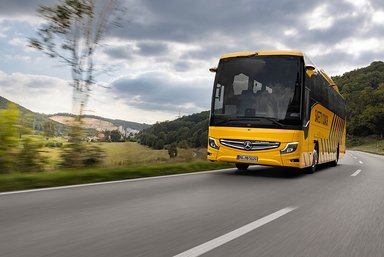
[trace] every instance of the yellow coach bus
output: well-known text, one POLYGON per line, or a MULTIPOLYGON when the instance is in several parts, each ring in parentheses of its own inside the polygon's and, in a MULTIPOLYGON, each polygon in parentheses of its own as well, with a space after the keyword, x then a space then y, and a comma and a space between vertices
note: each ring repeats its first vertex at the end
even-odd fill
POLYGON ((216 73, 213 90, 209 130, 208 159, 212 161, 221 161, 235 163, 238 170, 245 170, 251 165, 263 165, 293 167, 302 169, 308 173, 314 173, 318 164, 329 163, 335 166, 345 153, 346 131, 346 121, 345 102, 339 91, 337 86, 325 72, 318 69, 303 52, 283 51, 267 52, 248 52, 228 54, 222 56, 217 67, 209 70, 216 73))

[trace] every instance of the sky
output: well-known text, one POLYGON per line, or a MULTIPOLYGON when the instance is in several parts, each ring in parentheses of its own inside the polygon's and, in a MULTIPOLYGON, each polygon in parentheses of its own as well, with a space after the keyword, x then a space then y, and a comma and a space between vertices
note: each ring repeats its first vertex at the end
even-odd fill
MULTIPOLYGON (((95 55, 95 63, 100 67, 108 67, 108 72, 102 68, 96 78, 97 84, 93 87, 86 110, 87 114, 151 124, 159 121, 172 120, 181 115, 187 115, 209 109, 214 76, 208 69, 216 66, 221 55, 227 53, 249 51, 276 50, 293 50, 302 51, 309 55, 316 65, 323 69, 331 76, 338 75, 368 65, 373 61, 384 60, 384 0, 334 0, 312 1, 290 0, 193 0, 121 0, 122 13, 119 27, 110 27, 95 55)), ((37 29, 45 23, 35 12, 40 5, 56 5, 58 0, 0 0, 0 95, 36 112, 50 114, 61 112, 71 112, 72 102, 71 74, 68 66, 29 47, 27 39, 36 36, 37 29)))

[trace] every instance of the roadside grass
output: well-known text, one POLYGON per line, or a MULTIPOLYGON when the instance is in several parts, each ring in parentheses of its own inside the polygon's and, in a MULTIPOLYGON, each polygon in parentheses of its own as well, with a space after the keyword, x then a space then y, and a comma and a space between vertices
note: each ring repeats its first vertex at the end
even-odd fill
POLYGON ((97 168, 75 169, 59 170, 52 172, 21 173, 5 174, 0 176, 0 192, 32 189, 52 187, 100 182, 148 177, 187 173, 233 167, 233 165, 227 163, 202 161, 192 161, 194 162, 182 163, 152 164, 146 165, 134 165, 126 167, 108 168, 97 168))
POLYGON ((123 143, 97 143, 98 147, 99 146, 105 151, 106 157, 102 165, 108 167, 125 166, 134 164, 147 163, 162 162, 170 160, 167 150, 154 150, 134 142, 125 142, 123 143))
POLYGON ((139 144, 135 142, 126 142, 124 143, 99 143, 98 145, 105 151, 106 155, 103 165, 107 167, 125 166, 134 164, 163 163, 170 163, 191 161, 198 160, 206 160, 206 149, 186 149, 178 148, 178 156, 175 158, 170 158, 167 150, 154 150, 147 147, 139 144), (202 155, 202 151, 204 152, 202 155))
POLYGON ((347 140, 347 143, 348 149, 353 150, 357 150, 372 153, 384 155, 384 140, 383 138, 371 137, 366 137, 362 138, 355 138, 347 140))
MULTIPOLYGON (((110 142, 112 143, 89 143, 98 145, 105 152, 106 156, 101 166, 104 167, 122 167, 132 165, 162 163, 169 163, 188 162, 198 160, 206 160, 206 149, 184 149, 178 148, 178 156, 175 158, 170 158, 167 150, 154 150, 148 147, 139 144, 135 142, 130 142, 116 143, 110 142)), ((44 147, 41 151, 43 156, 47 159, 46 169, 49 171, 55 170, 59 167, 61 148, 55 147, 56 148, 44 147)))

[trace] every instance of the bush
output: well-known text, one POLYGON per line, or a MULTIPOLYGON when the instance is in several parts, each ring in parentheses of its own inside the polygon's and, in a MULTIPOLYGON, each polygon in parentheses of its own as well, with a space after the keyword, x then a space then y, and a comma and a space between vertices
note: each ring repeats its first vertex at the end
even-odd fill
POLYGON ((59 142, 49 142, 45 144, 46 147, 55 148, 57 147, 58 148, 63 146, 63 143, 59 142))
POLYGON ((95 166, 99 164, 104 160, 105 154, 103 150, 99 146, 95 145, 87 145, 82 142, 74 144, 70 144, 65 147, 61 155, 62 159, 61 166, 65 168, 80 167, 84 167, 95 166))
POLYGON ((175 158, 178 154, 178 153, 177 149, 176 144, 172 144, 167 147, 169 156, 171 157, 169 158, 175 158))

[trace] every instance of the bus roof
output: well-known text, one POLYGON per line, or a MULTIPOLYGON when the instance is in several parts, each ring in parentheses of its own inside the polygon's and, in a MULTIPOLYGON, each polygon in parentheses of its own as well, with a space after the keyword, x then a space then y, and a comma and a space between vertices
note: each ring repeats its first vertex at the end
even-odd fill
POLYGON ((239 52, 235 53, 223 54, 220 58, 220 59, 233 58, 245 56, 264 55, 286 55, 299 56, 303 56, 306 64, 309 64, 316 68, 320 74, 324 77, 336 92, 341 96, 339 89, 339 88, 333 80, 321 69, 317 69, 309 57, 302 52, 296 51, 290 51, 286 50, 288 51, 265 51, 245 52, 239 52))
MULTIPOLYGON (((316 67, 313 63, 309 57, 302 52, 298 51, 291 51, 285 50, 287 51, 282 50, 284 51, 263 51, 243 52, 237 52, 233 53, 223 54, 220 59, 232 58, 248 56, 252 56, 259 55, 263 56, 280 55, 282 55, 303 56, 306 63, 310 64, 316 67)), ((325 78, 335 91, 341 96, 338 86, 335 83, 322 69, 317 69, 321 75, 325 78)))
POLYGON ((256 51, 252 52, 241 52, 225 54, 221 56, 221 59, 235 57, 249 56, 258 55, 285 55, 300 56, 304 56, 304 54, 303 52, 293 51, 256 51))

